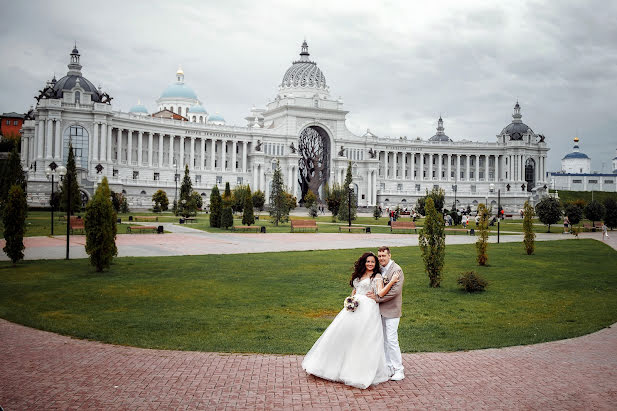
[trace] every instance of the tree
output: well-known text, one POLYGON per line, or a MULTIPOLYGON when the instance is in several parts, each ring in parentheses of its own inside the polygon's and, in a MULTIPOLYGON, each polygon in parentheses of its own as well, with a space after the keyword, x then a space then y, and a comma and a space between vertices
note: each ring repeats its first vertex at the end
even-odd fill
POLYGON ((340 207, 342 203, 343 199, 347 194, 346 190, 336 183, 331 187, 326 184, 325 191, 325 201, 328 209, 332 214, 332 221, 334 221, 339 212, 340 207))
POLYGON ((263 211, 265 204, 265 193, 260 190, 258 190, 253 193, 252 197, 253 207, 259 211, 263 211))
POLYGON ((617 227, 617 201, 613 198, 606 198, 603 203, 605 210, 605 214, 604 221, 607 227, 612 229, 617 227))
POLYGON ((243 212, 245 201, 246 203, 246 198, 247 192, 250 196, 250 189, 248 185, 238 185, 233 189, 232 194, 233 203, 232 208, 233 212, 243 212))
POLYGON ((226 182, 225 188, 224 192, 222 196, 223 204, 231 207, 233 202, 233 200, 229 182, 226 182))
POLYGON ((81 196, 77 179, 77 174, 73 148, 71 142, 69 142, 69 146, 68 157, 66 166, 67 172, 62 181, 61 190, 61 208, 66 211, 67 211, 68 199, 69 192, 71 196, 70 202, 71 208, 68 212, 72 214, 81 210, 81 196))
POLYGON ((180 189, 180 200, 177 206, 179 215, 180 214, 185 218, 191 215, 195 215, 197 210, 197 205, 195 201, 191 201, 193 191, 192 186, 192 182, 190 176, 189 169, 188 165, 185 165, 184 177, 180 189))
POLYGON ((479 203, 477 211, 480 218, 476 228, 478 233, 478 238, 476 242, 477 257, 478 265, 485 266, 488 260, 487 250, 488 246, 488 226, 489 214, 486 206, 482 203, 479 203))
MULTIPOLYGON (((201 210, 203 207, 203 199, 201 195, 196 191, 193 191, 190 196, 190 200, 195 211, 197 210, 201 210)), ((196 214, 196 213, 197 212, 193 213, 196 214)))
POLYGON ((560 220, 562 216, 561 209, 559 202, 555 198, 551 197, 545 197, 535 206, 535 210, 540 220, 543 224, 548 225, 548 232, 550 232, 550 226, 556 223, 560 220))
POLYGON ((419 234, 419 243, 426 271, 429 277, 429 283, 430 287, 435 288, 440 287, 441 278, 444 264, 445 248, 445 229, 443 219, 440 213, 435 209, 433 200, 430 196, 426 201, 426 212, 424 225, 419 234))
POLYGON ((3 162, 3 166, 0 172, 0 205, 4 204, 8 199, 10 190, 13 185, 17 185, 21 187, 24 192, 27 192, 27 180, 21 164, 20 155, 17 149, 17 141, 10 143, 12 144, 12 148, 6 163, 3 162))
POLYGON ((85 222, 84 224, 86 236, 86 251, 89 255, 91 265, 95 266, 97 272, 101 272, 104 268, 109 268, 113 257, 117 255, 117 249, 115 241, 117 232, 116 220, 117 216, 111 200, 111 192, 108 185, 108 181, 105 176, 97 189, 91 201, 86 205, 85 222))
POLYGON ((310 217, 316 218, 318 214, 317 197, 312 191, 313 190, 309 190, 305 196, 304 199, 304 206, 308 209, 308 213, 310 217))
POLYGON ((220 227, 223 228, 227 229, 232 226, 233 226, 233 214, 232 210, 231 205, 223 205, 221 216, 221 218, 220 227))
POLYGON ((444 190, 439 188, 434 187, 430 192, 427 189, 425 196, 421 198, 419 198, 416 204, 416 212, 421 215, 425 215, 425 206, 427 198, 432 198, 436 209, 438 213, 443 213, 443 209, 445 201, 445 194, 444 190))
POLYGON ((4 231, 5 245, 3 249, 14 265, 24 257, 24 252, 25 247, 23 241, 25 233, 25 224, 27 213, 27 204, 25 190, 19 185, 14 185, 9 189, 2 216, 4 231))
POLYGON ((382 213, 381 207, 376 205, 374 208, 373 213, 373 217, 376 221, 377 220, 381 217, 382 213))
POLYGON ((242 224, 250 226, 250 225, 255 223, 254 213, 253 208, 253 201, 251 193, 250 187, 248 184, 244 193, 244 202, 243 209, 242 224))
POLYGON ((528 255, 533 254, 535 249, 535 239, 536 235, 533 229, 533 224, 534 210, 530 203, 527 200, 524 205, 523 224, 524 239, 524 243, 525 249, 528 255))
POLYGON ((300 157, 299 166, 299 171, 301 182, 303 196, 310 190, 317 195, 319 200, 319 189, 322 183, 326 180, 328 172, 326 159, 328 154, 324 142, 324 137, 315 129, 311 127, 307 127, 300 133, 298 145, 298 149, 300 157))
POLYGON ((564 207, 564 213, 569 219, 571 225, 575 225, 579 224, 583 217, 583 207, 577 202, 567 202, 564 207))
POLYGON ((165 191, 164 191, 160 189, 154 193, 152 197, 152 201, 155 203, 153 209, 154 212, 158 212, 165 211, 167 210, 169 205, 169 201, 165 191))
POLYGON ((210 197, 210 214, 209 218, 211 227, 220 227, 221 216, 222 212, 222 200, 219 191, 218 186, 215 185, 212 190, 210 197))
POLYGON ((352 183, 352 166, 351 162, 348 162, 346 176, 343 187, 344 193, 341 197, 341 203, 339 207, 338 213, 338 217, 339 221, 344 221, 355 220, 357 216, 357 197, 355 193, 349 188, 352 183), (351 218, 348 216, 351 211, 351 218), (351 198, 351 204, 350 201, 350 196, 351 198))
POLYGON ((284 188, 282 175, 279 162, 278 161, 272 178, 272 186, 270 196, 270 215, 273 222, 277 227, 282 222, 286 222, 289 217, 289 201, 284 188))
POLYGON ((596 200, 591 200, 584 209, 584 213, 587 219, 591 220, 595 226, 595 221, 601 221, 604 217, 605 212, 605 208, 603 204, 596 200))

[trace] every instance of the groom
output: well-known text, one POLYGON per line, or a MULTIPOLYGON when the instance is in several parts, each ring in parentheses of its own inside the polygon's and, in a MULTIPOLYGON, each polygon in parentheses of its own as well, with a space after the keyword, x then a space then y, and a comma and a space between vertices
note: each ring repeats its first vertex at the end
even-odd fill
POLYGON ((396 381, 404 379, 404 368, 402 362, 402 358, 398 341, 398 327, 401 315, 402 297, 402 291, 404 280, 404 276, 401 267, 392 260, 390 250, 387 246, 383 246, 378 249, 378 258, 381 268, 382 276, 386 284, 396 272, 399 276, 399 281, 392 286, 388 293, 384 296, 380 297, 371 292, 366 295, 379 303, 383 328, 386 363, 392 375, 390 379, 396 381))

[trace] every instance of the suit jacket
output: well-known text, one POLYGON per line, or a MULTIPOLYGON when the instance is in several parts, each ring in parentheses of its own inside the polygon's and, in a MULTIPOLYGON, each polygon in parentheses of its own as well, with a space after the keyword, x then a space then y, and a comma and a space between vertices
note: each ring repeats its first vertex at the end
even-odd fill
POLYGON ((393 261, 389 269, 384 273, 382 273, 382 278, 390 280, 395 273, 399 273, 399 281, 391 287, 387 294, 382 297, 377 297, 377 301, 381 304, 379 304, 381 315, 386 318, 397 318, 401 317, 402 309, 402 291, 404 280, 404 275, 400 266, 393 261))

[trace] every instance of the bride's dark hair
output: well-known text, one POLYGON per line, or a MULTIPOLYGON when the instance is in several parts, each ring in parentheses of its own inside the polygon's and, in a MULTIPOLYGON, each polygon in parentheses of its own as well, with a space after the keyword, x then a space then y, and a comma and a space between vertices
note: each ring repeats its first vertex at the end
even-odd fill
POLYGON ((367 258, 372 256, 375 261, 375 267, 371 276, 372 279, 379 271, 379 261, 373 252, 365 252, 354 264, 354 271, 351 278, 350 283, 351 287, 354 287, 353 283, 356 278, 360 279, 366 272, 366 262, 367 258))

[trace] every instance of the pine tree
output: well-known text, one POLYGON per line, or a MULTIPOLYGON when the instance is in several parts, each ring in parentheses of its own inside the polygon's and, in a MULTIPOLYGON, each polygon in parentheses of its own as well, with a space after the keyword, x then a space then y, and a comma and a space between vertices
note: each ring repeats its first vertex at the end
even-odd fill
POLYGON ((70 203, 72 209, 68 211, 71 215, 81 210, 81 196, 77 179, 77 174, 74 153, 72 143, 69 142, 69 152, 66 166, 67 172, 63 179, 61 187, 61 208, 67 212, 68 198, 69 191, 71 196, 70 203), (70 190, 68 189, 70 184, 70 190))
POLYGON ((25 193, 27 190, 27 180, 21 164, 20 155, 17 148, 18 144, 15 142, 9 155, 8 160, 4 165, 3 170, 0 170, 0 204, 4 204, 8 198, 10 188, 14 185, 20 186, 25 193))
POLYGON ((192 186, 192 182, 190 176, 189 169, 188 165, 185 165, 184 177, 180 189, 180 200, 177 205, 179 212, 182 216, 187 217, 196 213, 197 208, 195 203, 191 200, 191 196, 193 192, 192 186))
POLYGON ((535 247, 535 239, 536 235, 533 229, 533 223, 532 219, 534 215, 534 210, 527 200, 524 205, 524 217, 523 222, 524 240, 524 244, 527 254, 530 255, 534 253, 535 247))
POLYGON ((378 221, 382 214, 382 211, 380 207, 376 205, 374 208, 373 213, 373 218, 378 221))
POLYGON ((488 225, 489 213, 487 207, 481 202, 478 206, 477 212, 480 217, 477 227, 477 232, 478 238, 476 242, 477 258, 478 264, 482 266, 486 265, 488 258, 487 252, 488 244, 488 225))
POLYGON ((116 220, 117 216, 111 200, 111 192, 109 188, 108 181, 105 176, 97 189, 92 199, 86 206, 85 220, 86 244, 86 251, 89 255, 91 265, 95 266, 97 272, 110 267, 113 257, 117 255, 117 249, 115 241, 117 232, 116 220))
POLYGON ((246 190, 244 194, 244 202, 243 209, 242 224, 250 226, 250 225, 255 223, 254 213, 253 208, 253 201, 251 193, 250 186, 246 185, 246 190))
POLYGON ((226 182, 225 188, 224 192, 222 196, 223 205, 226 206, 232 206, 233 200, 229 182, 226 182))
POLYGON ((23 241, 25 230, 25 224, 27 212, 27 205, 25 192, 20 185, 14 185, 9 189, 7 201, 6 199, 2 217, 4 228, 4 236, 6 243, 3 250, 14 264, 23 259, 25 247, 23 241))
POLYGON ((433 198, 427 197, 425 205, 425 211, 426 213, 424 225, 419 234, 419 243, 426 271, 429 277, 429 283, 430 287, 435 288, 440 287, 441 278, 444 264, 445 248, 445 229, 442 215, 435 209, 433 198))
POLYGON ((286 222, 289 217, 289 205, 283 182, 283 178, 278 160, 272 179, 272 187, 270 197, 270 215, 273 223, 277 226, 282 222, 286 222))
POLYGON ((220 227, 220 223, 222 210, 222 200, 219 191, 218 186, 215 185, 212 190, 210 197, 210 214, 209 218, 211 227, 220 227))
POLYGON ((341 203, 338 210, 338 219, 341 221, 349 221, 349 213, 351 210, 351 221, 355 220, 357 216, 357 206, 356 195, 352 190, 351 195, 351 203, 348 202, 350 197, 349 192, 350 188, 349 187, 353 180, 352 175, 352 163, 348 161, 348 164, 345 181, 343 187, 345 195, 341 196, 341 203), (351 204, 351 207, 348 205, 351 204))
POLYGON ((231 206, 226 206, 224 205, 222 209, 220 225, 221 229, 222 228, 228 229, 229 227, 233 226, 233 212, 231 206))

